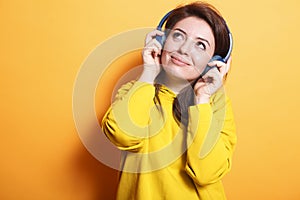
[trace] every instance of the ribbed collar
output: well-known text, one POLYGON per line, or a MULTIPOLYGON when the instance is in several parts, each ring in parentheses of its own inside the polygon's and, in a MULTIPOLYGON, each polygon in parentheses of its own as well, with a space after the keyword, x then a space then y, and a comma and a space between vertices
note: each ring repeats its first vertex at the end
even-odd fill
POLYGON ((176 96, 176 95, 171 89, 164 85, 161 85, 159 93, 160 96, 166 99, 173 101, 176 96))

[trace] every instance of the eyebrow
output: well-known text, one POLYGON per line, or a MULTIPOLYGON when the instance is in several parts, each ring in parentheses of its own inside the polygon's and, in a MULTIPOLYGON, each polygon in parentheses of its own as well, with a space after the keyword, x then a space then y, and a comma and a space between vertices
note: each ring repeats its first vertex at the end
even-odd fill
MULTIPOLYGON (((205 41, 210 47, 210 45, 209 41, 201 37, 197 37, 196 39, 201 39, 199 40, 205 41)), ((187 33, 181 29, 180 28, 176 28, 173 30, 177 30, 185 34, 186 36, 187 34, 187 33)))

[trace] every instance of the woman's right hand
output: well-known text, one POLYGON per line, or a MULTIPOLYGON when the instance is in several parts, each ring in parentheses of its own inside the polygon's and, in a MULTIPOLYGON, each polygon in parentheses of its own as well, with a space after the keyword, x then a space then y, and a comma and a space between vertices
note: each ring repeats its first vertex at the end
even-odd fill
POLYGON ((145 45, 143 50, 142 53, 144 69, 142 74, 140 78, 138 79, 141 81, 152 83, 157 75, 158 75, 161 69, 160 64, 160 58, 162 49, 162 45, 156 40, 156 36, 163 36, 164 32, 158 30, 154 30, 147 34, 145 41, 145 45))

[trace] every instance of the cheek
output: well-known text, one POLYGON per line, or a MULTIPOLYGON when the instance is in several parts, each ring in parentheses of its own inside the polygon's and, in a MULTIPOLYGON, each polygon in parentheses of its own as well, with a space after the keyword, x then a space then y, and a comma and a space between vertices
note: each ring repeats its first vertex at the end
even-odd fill
POLYGON ((178 45, 177 45, 173 43, 168 40, 167 40, 164 45, 163 48, 161 56, 161 64, 164 65, 168 64, 170 61, 170 53, 178 51, 179 48, 178 45))
POLYGON ((208 54, 204 53, 205 54, 199 54, 201 53, 194 55, 193 56, 193 61, 195 66, 199 72, 201 74, 204 70, 207 65, 207 64, 211 58, 208 54))
POLYGON ((161 56, 161 64, 164 65, 167 63, 167 54, 165 50, 163 50, 161 56))
POLYGON ((168 36, 165 42, 163 47, 164 51, 171 52, 178 51, 180 47, 181 44, 179 43, 173 42, 171 38, 169 37, 168 36))

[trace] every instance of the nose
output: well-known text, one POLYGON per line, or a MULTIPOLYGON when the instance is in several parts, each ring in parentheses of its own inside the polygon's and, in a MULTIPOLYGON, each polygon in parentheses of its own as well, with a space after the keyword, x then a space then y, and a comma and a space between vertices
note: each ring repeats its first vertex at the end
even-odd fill
POLYGON ((183 54, 188 54, 191 50, 191 46, 193 42, 191 39, 187 38, 181 45, 179 48, 179 52, 183 54))

